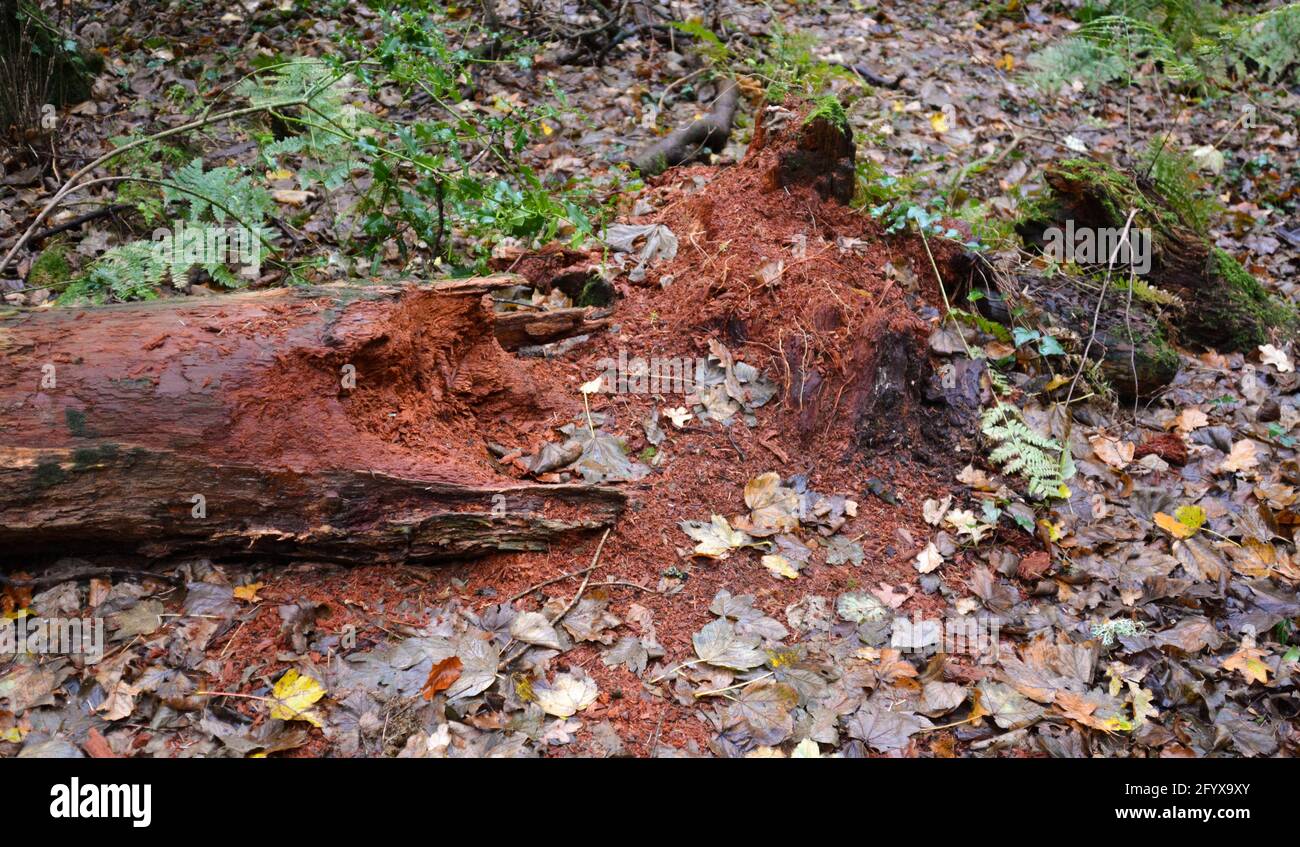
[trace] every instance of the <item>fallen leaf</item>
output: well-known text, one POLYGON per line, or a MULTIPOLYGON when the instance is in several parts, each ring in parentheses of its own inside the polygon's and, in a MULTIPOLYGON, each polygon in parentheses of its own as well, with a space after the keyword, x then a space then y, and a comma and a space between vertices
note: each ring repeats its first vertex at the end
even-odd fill
POLYGON ((929 542, 923 551, 915 557, 915 568, 921 573, 931 573, 943 564, 943 558, 934 542, 929 542))
POLYGON ((1243 645, 1234 653, 1222 662, 1222 667, 1226 670, 1237 671, 1250 683, 1266 684, 1271 669, 1261 660, 1269 654, 1262 648, 1243 645))
POLYGON ((460 676, 463 665, 460 659, 454 655, 432 665, 422 691, 425 700, 431 701, 436 694, 449 688, 460 676))
POLYGON ((1258 347, 1262 364, 1271 365, 1281 373, 1289 373, 1294 371, 1294 365, 1287 353, 1271 344, 1266 344, 1258 347))
POLYGON ((326 692, 319 682, 309 676, 302 675, 295 669, 289 669, 275 684, 272 694, 273 704, 270 715, 273 719, 286 720, 303 720, 322 728, 323 723, 319 715, 311 710, 311 706, 324 697, 326 692))
POLYGON ((532 687, 536 703, 548 714, 562 718, 566 718, 591 706, 596 700, 599 692, 595 683, 590 677, 560 672, 550 684, 540 683, 532 687))
POLYGON ((1255 443, 1247 438, 1234 443, 1230 452, 1218 468, 1222 472, 1239 472, 1255 468, 1258 464, 1257 448, 1255 443))
POLYGON ((234 587, 232 591, 233 597, 251 603, 258 602, 258 591, 264 586, 264 582, 256 582, 234 587))

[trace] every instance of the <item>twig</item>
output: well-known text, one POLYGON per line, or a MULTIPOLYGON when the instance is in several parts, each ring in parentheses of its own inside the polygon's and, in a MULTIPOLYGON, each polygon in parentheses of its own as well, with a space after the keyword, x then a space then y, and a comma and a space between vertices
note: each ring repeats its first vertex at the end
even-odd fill
MULTIPOLYGON (((590 581, 591 574, 599 565, 599 559, 605 543, 613 527, 609 527, 605 531, 595 551, 591 564, 581 571, 561 576, 552 581, 557 581, 581 573, 585 573, 585 578, 577 591, 566 607, 557 615, 550 619, 549 623, 554 626, 568 614, 577 603, 585 591, 590 581)), ((524 645, 524 649, 517 652, 513 655, 506 655, 510 647, 515 643, 512 637, 502 649, 502 658, 498 664, 498 672, 511 664, 523 654, 529 645, 524 645)), ((548 583, 542 584, 526 592, 526 594, 548 583)), ((507 602, 513 602, 516 597, 507 602)))
POLYGON ((0 584, 18 587, 36 587, 105 576, 134 576, 164 581, 176 585, 184 582, 180 577, 143 570, 114 567, 91 568, 56 574, 45 574, 27 579, 14 578, 0 573, 0 584))

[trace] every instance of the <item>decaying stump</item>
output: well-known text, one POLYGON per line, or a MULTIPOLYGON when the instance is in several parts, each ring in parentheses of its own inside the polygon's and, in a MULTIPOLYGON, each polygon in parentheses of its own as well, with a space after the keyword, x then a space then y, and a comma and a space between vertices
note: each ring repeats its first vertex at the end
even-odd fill
POLYGON ((953 261, 955 283, 961 293, 975 288, 985 295, 975 305, 981 316, 1009 327, 1013 308, 1023 311, 1028 325, 1065 337, 1072 352, 1081 353, 1085 348, 1105 379, 1120 397, 1127 399, 1150 395, 1172 381, 1179 369, 1179 357, 1170 340, 1161 305, 1126 290, 1127 279, 1114 278, 1100 310, 1097 305, 1103 289, 1100 281, 1076 279, 1062 272, 1050 276, 1016 273, 1003 279, 980 254, 965 253, 953 261))
MULTIPOLYGON (((483 443, 504 422, 550 411, 529 367, 503 351, 485 293, 520 280, 507 276, 420 287, 319 287, 91 308, 25 312, 0 318, 0 555, 8 559, 45 550, 115 549, 152 556, 183 552, 222 556, 264 554, 365 562, 438 560, 503 549, 539 549, 563 532, 608 526, 622 510, 623 494, 599 487, 520 485, 495 473, 483 443)), ((536 338, 521 323, 509 331, 536 338)))
MULTIPOLYGON (((1151 180, 1090 159, 1071 159, 1048 168, 1044 175, 1051 193, 1021 231, 1029 243, 1042 244, 1044 229, 1071 221, 1075 227, 1122 229, 1132 210, 1137 210, 1131 227, 1151 232, 1152 268, 1141 280, 1183 301, 1180 307, 1164 310, 1181 343, 1225 351, 1251 351, 1258 345, 1295 335, 1298 323, 1296 309, 1272 296, 1230 255, 1213 245, 1203 226, 1182 203, 1169 197, 1151 180)), ((1127 284, 1127 270, 1116 274, 1122 287, 1127 284)))

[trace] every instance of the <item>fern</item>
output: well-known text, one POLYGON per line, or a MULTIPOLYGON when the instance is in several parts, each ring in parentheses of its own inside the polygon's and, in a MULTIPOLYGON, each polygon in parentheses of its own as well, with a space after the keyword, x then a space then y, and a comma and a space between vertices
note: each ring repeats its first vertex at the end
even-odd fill
POLYGON ((250 228, 260 225, 272 211, 273 202, 269 193, 234 168, 220 167, 204 171, 201 158, 196 158, 164 181, 162 192, 164 202, 184 204, 189 208, 185 218, 194 224, 205 220, 205 213, 218 224, 224 224, 229 216, 233 216, 237 222, 250 228))
POLYGON ((110 297, 119 301, 151 299, 157 296, 156 289, 168 278, 169 270, 165 257, 149 241, 134 241, 110 249, 95 261, 83 275, 60 296, 60 302, 73 302, 83 300, 102 302, 110 297))
POLYGON ((1044 87, 1054 87, 1080 79, 1093 91, 1101 84, 1131 77, 1138 59, 1148 59, 1159 63, 1167 75, 1179 81, 1200 81, 1203 72, 1196 63, 1188 60, 1175 42, 1160 28, 1143 20, 1125 15, 1104 15, 1082 25, 1076 33, 1032 55, 1029 62, 1035 70, 1029 74, 1030 80, 1044 87))
MULTIPOLYGON (((1106 12, 1085 20, 1075 33, 1030 56, 1030 81, 1050 89, 1080 79, 1091 89, 1114 80, 1132 78, 1138 62, 1151 61, 1159 65, 1164 74, 1179 82, 1198 84, 1225 79, 1232 70, 1240 77, 1250 77, 1252 64, 1266 80, 1278 82, 1300 66, 1300 3, 1293 3, 1254 15, 1226 16, 1220 4, 1211 0, 1128 0, 1110 3, 1106 12)), ((1088 8, 1084 16, 1097 10, 1088 8)))
POLYGON ((1038 433, 1029 427, 1016 407, 1006 403, 999 402, 981 416, 982 433, 995 445, 988 457, 991 463, 1000 467, 1003 473, 1020 475, 1027 483, 1029 494, 1036 499, 1058 496, 1064 481, 1060 464, 1057 458, 1062 452, 1061 446, 1054 440, 1038 433))
POLYGON ((1300 3, 1292 3, 1255 15, 1245 16, 1231 21, 1220 30, 1215 39, 1202 48, 1202 55, 1222 56, 1224 64, 1232 67, 1241 76, 1246 77, 1250 74, 1245 60, 1253 61, 1265 79, 1275 82, 1283 80, 1290 69, 1294 78, 1300 78, 1300 3))

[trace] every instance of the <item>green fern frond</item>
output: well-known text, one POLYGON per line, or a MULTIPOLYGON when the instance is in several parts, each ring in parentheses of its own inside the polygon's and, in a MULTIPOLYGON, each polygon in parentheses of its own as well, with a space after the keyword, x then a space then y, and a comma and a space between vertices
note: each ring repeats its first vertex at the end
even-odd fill
POLYGON ((1041 434, 1029 427, 1016 407, 999 401, 995 406, 987 410, 981 418, 982 433, 994 445, 988 456, 990 462, 1009 475, 1017 475, 1026 481, 1029 494, 1038 500, 1057 495, 1064 483, 1061 467, 1058 458, 1063 448, 1055 440, 1041 434))
POLYGON ((220 167, 205 171, 201 158, 196 158, 164 180, 163 195, 164 202, 188 205, 187 221, 196 222, 203 220, 206 212, 217 224, 224 224, 230 215, 240 223, 251 228, 261 224, 272 211, 273 201, 269 193, 235 168, 220 167))

